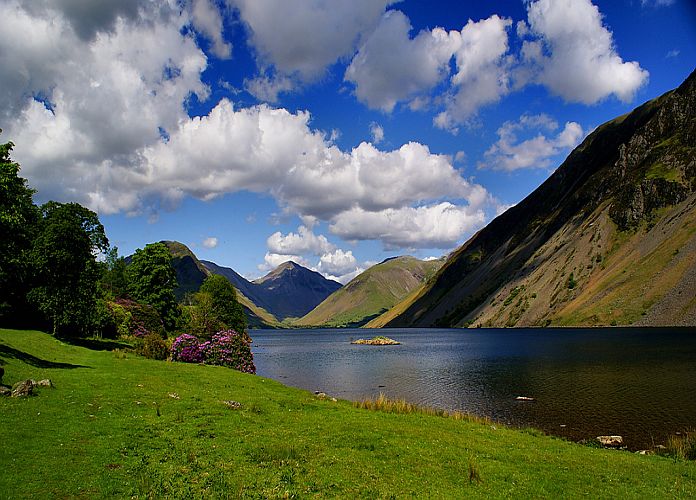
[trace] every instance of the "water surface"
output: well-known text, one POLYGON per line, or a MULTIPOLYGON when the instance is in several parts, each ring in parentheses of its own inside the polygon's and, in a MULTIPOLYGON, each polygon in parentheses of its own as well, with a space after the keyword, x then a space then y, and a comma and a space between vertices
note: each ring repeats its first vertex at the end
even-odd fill
POLYGON ((403 398, 411 402, 453 410, 462 410, 516 426, 532 426, 553 434, 577 440, 608 434, 621 434, 630 449, 646 448, 665 441, 668 435, 696 428, 696 329, 611 329, 391 329, 387 330, 337 329, 253 331, 253 351, 258 374, 307 390, 320 390, 337 397, 353 400, 376 396, 381 392, 392 398, 403 398), (401 342, 398 346, 351 345, 350 340, 384 334, 401 342), (534 398, 533 402, 516 401, 517 395, 534 398))

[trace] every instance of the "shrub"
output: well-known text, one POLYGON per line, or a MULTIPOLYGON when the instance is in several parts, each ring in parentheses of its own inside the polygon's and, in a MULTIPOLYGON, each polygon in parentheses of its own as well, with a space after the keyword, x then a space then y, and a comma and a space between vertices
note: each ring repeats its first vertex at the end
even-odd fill
POLYGON ((191 363, 200 363, 204 361, 204 354, 199 339, 192 335, 186 334, 182 334, 174 340, 171 349, 172 360, 177 361, 191 363))
POLYGON ((165 334, 163 323, 157 311, 151 306, 139 303, 129 299, 118 298, 114 301, 108 303, 118 333, 120 337, 134 336, 139 338, 143 338, 153 332, 162 338, 165 334))
POLYGON ((174 340, 171 349, 172 360, 176 361, 224 366, 248 373, 256 373, 248 335, 241 334, 233 330, 227 330, 216 333, 211 340, 201 343, 197 337, 187 334, 181 335, 174 340))
POLYGON ((241 334, 234 330, 230 329, 216 333, 211 340, 201 345, 204 355, 206 364, 225 366, 247 373, 255 373, 255 367, 249 341, 241 334))
POLYGON ((136 353, 149 359, 162 360, 168 359, 169 351, 166 342, 158 335, 150 333, 139 339, 135 348, 136 353))

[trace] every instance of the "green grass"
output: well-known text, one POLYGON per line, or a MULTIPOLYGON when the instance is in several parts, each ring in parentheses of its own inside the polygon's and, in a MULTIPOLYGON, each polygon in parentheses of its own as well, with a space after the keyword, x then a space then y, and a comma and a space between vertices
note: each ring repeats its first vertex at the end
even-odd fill
POLYGON ((626 498, 695 497, 696 493, 696 466, 694 462, 591 448, 556 439, 513 430, 474 419, 443 416, 382 403, 382 411, 356 408, 350 402, 319 399, 307 392, 283 386, 276 382, 218 367, 151 361, 121 352, 97 351, 62 343, 39 332, 0 330, 0 361, 5 367, 5 384, 28 378, 51 378, 56 388, 41 388, 36 396, 24 399, 0 398, 0 427, 3 433, 0 454, 0 497, 5 498, 128 498, 263 498, 320 497, 367 498, 402 497, 456 498, 525 497, 550 498, 599 497, 626 498), (240 401, 242 409, 230 410, 222 401, 240 401))

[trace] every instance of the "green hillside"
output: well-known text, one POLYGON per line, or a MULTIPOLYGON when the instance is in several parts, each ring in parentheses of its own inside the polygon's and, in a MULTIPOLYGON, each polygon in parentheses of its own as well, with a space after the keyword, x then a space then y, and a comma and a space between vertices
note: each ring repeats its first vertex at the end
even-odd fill
POLYGON ((419 288, 443 265, 444 259, 424 261, 408 256, 389 259, 366 270, 343 287, 331 295, 309 313, 294 323, 299 326, 329 326, 333 327, 360 326, 394 306, 414 290, 419 288))
POLYGON ((427 286, 375 320, 369 326, 413 327, 454 326, 512 327, 517 326, 598 326, 621 325, 663 326, 696 326, 696 300, 693 293, 696 274, 696 71, 681 86, 594 130, 568 157, 549 179, 521 202, 507 210, 455 251, 427 286))
POLYGON ((592 448, 541 435, 537 432, 513 430, 489 423, 435 416, 416 411, 404 414, 360 409, 345 401, 333 402, 270 380, 224 368, 147 360, 124 352, 96 351, 62 343, 40 332, 0 330, 0 363, 5 371, 3 382, 9 384, 28 378, 50 378, 56 387, 37 389, 37 395, 26 398, 0 397, 0 427, 4 430, 0 458, 0 497, 7 498, 402 498, 693 498, 696 494, 696 462, 592 448), (231 409, 224 403, 231 400, 241 403, 241 409, 231 409))

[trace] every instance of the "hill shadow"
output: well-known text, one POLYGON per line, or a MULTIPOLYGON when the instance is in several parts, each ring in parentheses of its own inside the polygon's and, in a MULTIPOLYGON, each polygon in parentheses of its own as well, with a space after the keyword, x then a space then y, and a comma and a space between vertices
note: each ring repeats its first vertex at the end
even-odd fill
POLYGON ((0 343, 0 365, 6 364, 5 359, 9 358, 18 360, 35 367, 41 368, 73 369, 78 368, 89 368, 91 367, 80 365, 67 363, 55 362, 42 359, 20 350, 8 346, 0 343))
POLYGON ((81 338, 59 337, 60 341, 71 345, 85 348, 96 351, 112 351, 115 349, 126 349, 134 347, 127 343, 114 340, 92 339, 81 338))

